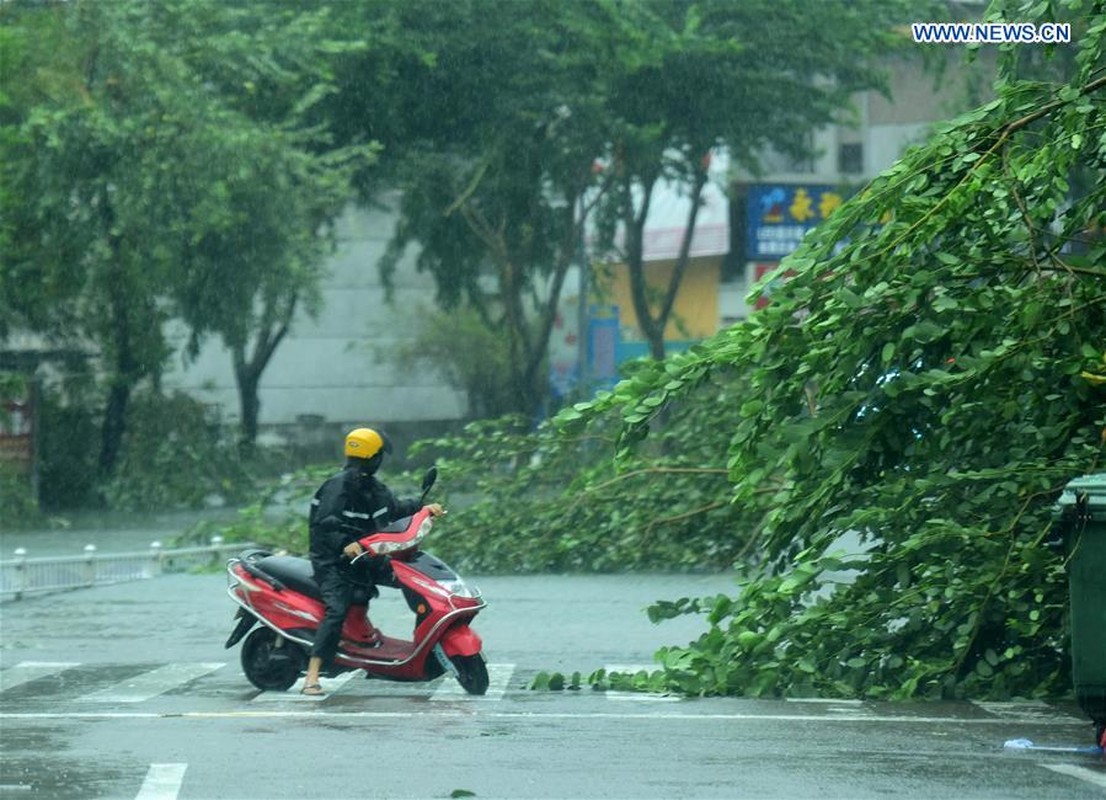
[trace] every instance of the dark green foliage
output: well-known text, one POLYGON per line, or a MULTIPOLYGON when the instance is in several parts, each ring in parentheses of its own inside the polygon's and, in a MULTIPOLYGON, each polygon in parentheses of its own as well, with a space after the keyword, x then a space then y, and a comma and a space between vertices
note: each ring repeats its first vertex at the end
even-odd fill
POLYGON ((296 9, 281 3, 240 4, 193 0, 170 0, 155 4, 137 2, 7 3, 0 13, 5 90, 0 96, 0 331, 32 332, 62 346, 98 355, 103 409, 98 470, 108 479, 118 465, 132 396, 141 385, 156 385, 176 343, 167 335, 170 319, 186 324, 191 355, 206 336, 220 336, 231 352, 240 392, 244 440, 252 442, 258 428, 258 381, 297 311, 314 311, 329 226, 352 197, 351 176, 374 157, 375 147, 365 143, 334 147, 315 107, 329 91, 333 62, 364 45, 336 28, 327 9, 296 9))
POLYGON ((45 391, 39 409, 39 500, 43 511, 58 511, 98 507, 103 503, 98 491, 99 485, 97 463, 99 432, 95 419, 88 406, 81 403, 66 402, 57 393, 45 391))
POLYGON ((182 393, 167 395, 143 393, 135 397, 117 476, 103 490, 109 507, 118 510, 141 511, 180 508, 200 508, 210 498, 234 504, 248 499, 253 480, 246 467, 240 460, 235 442, 228 441, 225 432, 202 403, 182 393))
POLYGON ((460 505, 448 519, 448 533, 435 540, 434 551, 469 572, 696 570, 726 568, 744 559, 754 525, 741 509, 725 500, 728 489, 723 453, 712 438, 714 420, 733 412, 732 386, 724 382, 701 389, 696 399, 673 411, 665 432, 650 448, 642 448, 617 465, 610 460, 615 424, 596 424, 581 436, 563 437, 549 425, 529 432, 521 419, 473 423, 458 436, 419 444, 436 455, 446 487, 472 500, 471 505, 460 505))
POLYGON ((41 521, 41 515, 34 495, 30 477, 0 461, 0 507, 4 509, 3 516, 0 520, 0 530, 30 525, 41 521))

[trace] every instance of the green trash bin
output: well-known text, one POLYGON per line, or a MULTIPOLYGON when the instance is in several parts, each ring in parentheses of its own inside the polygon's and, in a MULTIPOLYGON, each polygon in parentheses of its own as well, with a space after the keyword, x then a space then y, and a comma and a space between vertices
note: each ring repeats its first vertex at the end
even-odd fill
POLYGON ((1057 504, 1055 517, 1056 531, 1062 541, 1068 564, 1071 623, 1071 651, 1076 699, 1080 706, 1094 721, 1096 745, 1106 747, 1106 472, 1077 478, 1068 483, 1057 504))

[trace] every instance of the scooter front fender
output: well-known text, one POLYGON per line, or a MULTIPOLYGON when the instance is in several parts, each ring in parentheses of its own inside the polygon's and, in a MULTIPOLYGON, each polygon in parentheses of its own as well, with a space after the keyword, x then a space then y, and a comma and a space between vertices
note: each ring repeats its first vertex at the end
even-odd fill
POLYGON ((482 651, 482 639, 464 622, 450 627, 442 636, 440 643, 446 655, 451 657, 456 656, 472 656, 482 651))

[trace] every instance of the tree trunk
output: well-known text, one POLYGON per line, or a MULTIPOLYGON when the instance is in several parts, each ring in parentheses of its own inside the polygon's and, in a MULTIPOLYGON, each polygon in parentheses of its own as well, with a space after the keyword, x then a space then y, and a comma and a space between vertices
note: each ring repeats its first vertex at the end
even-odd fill
MULTIPOLYGON (((525 238, 516 248, 509 243, 506 232, 512 224, 506 214, 494 226, 469 199, 471 190, 453 205, 448 213, 458 208, 474 234, 486 245, 498 272, 499 293, 503 308, 502 325, 508 340, 509 393, 512 410, 530 416, 538 412, 546 391, 542 372, 566 274, 576 251, 576 244, 587 215, 586 210, 576 219, 577 200, 581 190, 572 189, 567 192, 565 237, 553 268, 550 295, 542 300, 534 297, 534 305, 541 305, 536 327, 532 331, 523 298, 525 274, 538 274, 533 241, 525 238)), ((484 304, 477 302, 476 306, 486 324, 492 327, 484 304)), ((529 216, 522 221, 529 225, 539 213, 535 199, 529 216)), ((590 180, 590 163, 580 185, 586 186, 590 180)), ((540 181, 540 170, 533 180, 540 181)))
POLYGON ((247 455, 252 454, 255 448, 259 422, 260 402, 258 393, 260 374, 245 360, 244 351, 238 351, 235 355, 235 374, 238 387, 240 411, 240 431, 239 450, 247 455))
POLYGON ((122 442, 126 429, 126 418, 132 388, 130 384, 121 379, 112 384, 108 397, 101 432, 101 446, 99 458, 99 468, 102 475, 109 476, 114 472, 122 446, 122 442))
MULTIPOLYGON (((116 468, 127 426, 127 415, 131 393, 138 379, 139 367, 134 351, 129 306, 127 301, 125 268, 122 262, 122 243, 118 236, 109 233, 108 240, 113 259, 111 266, 114 271, 108 275, 107 288, 107 298, 111 314, 111 327, 114 351, 113 372, 101 432, 101 445, 99 457, 99 470, 102 476, 110 476, 116 468)), ((114 213, 109 202, 104 201, 103 212, 106 228, 109 232, 114 222, 114 213)))
MULTIPOLYGON (((554 269, 553 279, 549 295, 542 310, 538 326, 536 339, 532 343, 527 362, 526 377, 529 385, 536 387, 540 376, 539 371, 545 361, 548 350, 548 346, 556 319, 563 285, 570 265, 576 253, 576 243, 584 226, 588 213, 582 210, 578 219, 576 218, 577 193, 569 193, 567 206, 570 224, 565 226, 566 238, 561 244, 559 257, 554 269)), ((583 376, 583 363, 579 368, 579 374, 583 376)), ((540 395, 535 398, 535 404, 540 399, 540 395)))
POLYGON ((284 303, 283 307, 279 307, 280 300, 266 300, 252 354, 247 356, 247 344, 243 342, 237 343, 228 343, 232 352, 234 370, 238 389, 241 418, 239 448, 246 456, 253 453, 258 433, 260 410, 259 386, 261 378, 277 347, 288 332, 298 301, 298 293, 293 293, 284 303))
POLYGON ((501 282, 507 334, 509 338, 509 365, 512 395, 515 399, 516 411, 528 415, 534 414, 533 399, 533 387, 528 384, 526 367, 529 351, 529 336, 526 317, 522 305, 522 290, 518 276, 518 267, 509 261, 501 266, 501 282))
POLYGON ((634 210, 632 196, 632 178, 628 174, 624 181, 624 197, 623 222, 625 229, 626 260, 630 280, 631 298, 638 326, 646 340, 653 358, 659 360, 664 358, 663 326, 658 330, 654 321, 648 298, 648 286, 644 272, 644 230, 651 202, 652 193, 656 180, 655 176, 642 179, 643 201, 640 209, 634 210))
POLYGON ((655 316, 649 300, 647 277, 645 272, 643 239, 650 198, 654 182, 645 183, 646 198, 639 214, 626 214, 627 228, 627 263, 631 285, 631 294, 638 324, 648 344, 651 356, 657 360, 663 360, 666 355, 664 335, 676 298, 690 259, 690 248, 699 211, 701 196, 708 178, 705 166, 696 171, 694 187, 691 196, 691 206, 680 249, 671 277, 655 316))

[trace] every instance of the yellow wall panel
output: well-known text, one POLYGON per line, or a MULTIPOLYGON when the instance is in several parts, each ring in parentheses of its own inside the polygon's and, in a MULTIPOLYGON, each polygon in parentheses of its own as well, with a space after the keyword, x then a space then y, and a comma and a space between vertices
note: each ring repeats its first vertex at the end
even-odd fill
MULTIPOLYGON (((673 312, 665 331, 665 341, 700 339, 713 335, 719 328, 719 306, 718 297, 722 257, 717 256, 693 259, 689 262, 674 303, 673 312)), ((609 300, 620 307, 620 320, 624 339, 644 339, 634 311, 631 293, 628 266, 617 264, 610 268, 609 300)), ((646 262, 644 269, 648 283, 659 296, 667 287, 675 266, 673 261, 646 262)), ((653 304, 654 312, 660 302, 653 304)))

